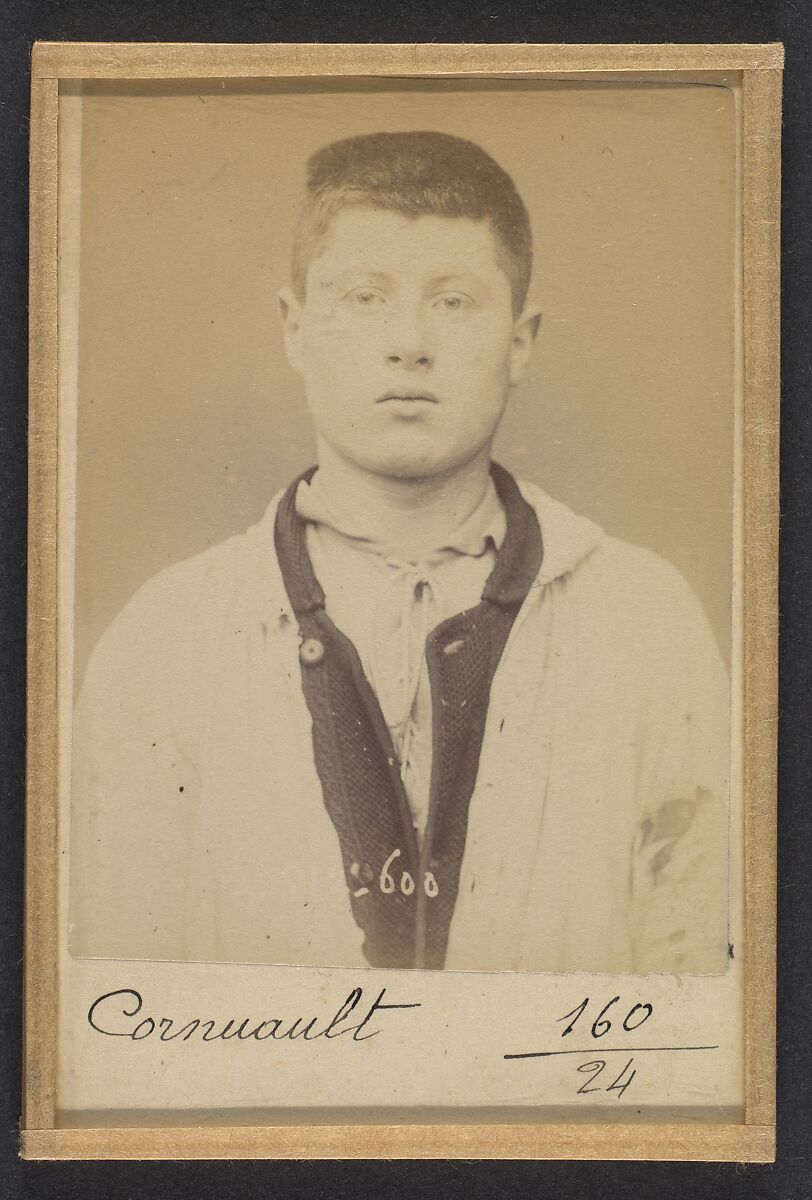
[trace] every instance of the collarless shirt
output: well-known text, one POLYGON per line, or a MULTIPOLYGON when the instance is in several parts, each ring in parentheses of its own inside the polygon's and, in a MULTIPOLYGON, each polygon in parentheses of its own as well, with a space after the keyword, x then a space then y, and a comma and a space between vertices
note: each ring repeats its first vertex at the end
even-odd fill
POLYGON ((400 773, 419 840, 424 837, 429 805, 433 743, 432 699, 425 650, 427 637, 441 622, 478 604, 506 532, 506 515, 491 478, 477 507, 434 549, 416 558, 403 557, 359 526, 325 490, 317 472, 310 481, 303 480, 296 491, 295 510, 306 525, 306 543, 316 577, 324 592, 326 614, 354 644, 366 675, 376 695, 400 764, 400 773))

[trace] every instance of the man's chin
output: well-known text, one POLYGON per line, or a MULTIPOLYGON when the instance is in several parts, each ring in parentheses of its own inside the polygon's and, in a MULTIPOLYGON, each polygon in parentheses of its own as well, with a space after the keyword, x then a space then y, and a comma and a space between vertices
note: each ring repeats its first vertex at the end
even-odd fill
POLYGON ((418 457, 400 456, 389 458, 367 465, 367 469, 383 478, 418 483, 442 477, 451 477, 466 464, 451 458, 447 458, 436 454, 418 457))
POLYGON ((417 482, 445 473, 443 466, 428 460, 398 459, 392 460, 386 460, 368 467, 372 472, 386 478, 398 479, 406 481, 411 480, 417 482))
POLYGON ((365 472, 384 478, 417 483, 443 477, 449 478, 467 465, 480 451, 475 450, 468 454, 461 453, 459 447, 444 445, 436 435, 416 438, 400 437, 396 440, 360 447, 356 444, 350 447, 345 444, 342 448, 342 456, 365 472))

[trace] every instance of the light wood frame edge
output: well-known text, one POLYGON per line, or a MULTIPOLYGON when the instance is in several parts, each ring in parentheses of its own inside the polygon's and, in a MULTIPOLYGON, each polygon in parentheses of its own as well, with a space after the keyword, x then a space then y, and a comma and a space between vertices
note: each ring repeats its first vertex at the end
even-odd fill
POLYGON ((246 46, 37 43, 32 63, 29 488, 28 697, 24 1006, 24 1107, 21 1153, 24 1158, 543 1158, 771 1161, 774 1155, 775 1089, 775 944, 778 482, 780 110, 782 46, 756 46, 351 46, 246 46), (746 876, 745 1121, 743 1125, 513 1125, 293 1126, 258 1128, 56 1129, 57 802, 56 592, 57 464, 57 126, 59 78, 177 78, 189 75, 357 75, 361 56, 364 74, 472 74, 666 70, 741 70, 743 74, 743 311, 745 338, 745 870, 746 876))
POLYGON ((55 1126, 56 1081, 57 885, 57 454, 57 143, 58 80, 35 78, 32 82, 30 164, 29 389, 29 453, 27 703, 25 862, 24 999, 23 1125, 31 1129, 46 1129, 55 1126))
POLYGON ((745 769, 745 1120, 753 1124, 775 1124, 775 953, 777 793, 777 710, 780 342, 780 183, 781 73, 776 70, 743 74, 743 214, 744 426, 745 585, 744 589, 745 769))
POLYGON ((564 1125, 462 1125, 292 1126, 271 1127, 29 1130, 23 1134, 23 1157, 41 1159, 448 1159, 709 1161, 768 1162, 774 1158, 774 1128, 740 1125, 719 1126, 578 1124, 564 1125))
POLYGON ((39 43, 35 44, 32 70, 35 77, 86 78, 164 78, 237 76, 380 75, 414 76, 443 73, 467 75, 508 73, 532 75, 543 72, 680 70, 693 69, 726 71, 782 68, 784 51, 780 44, 658 44, 443 44, 380 44, 276 43, 244 45, 195 43, 157 45, 153 43, 39 43))

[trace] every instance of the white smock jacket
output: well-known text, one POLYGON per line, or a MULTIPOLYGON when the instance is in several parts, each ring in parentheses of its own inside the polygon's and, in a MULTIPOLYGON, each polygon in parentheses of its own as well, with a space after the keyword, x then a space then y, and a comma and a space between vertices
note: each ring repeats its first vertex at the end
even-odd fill
MULTIPOLYGON (((545 546, 542 567, 513 624, 492 687, 445 965, 449 969, 484 970, 722 972, 727 956, 729 682, 703 611, 679 573, 656 555, 613 538, 528 483, 519 485, 539 520, 545 546)), ((102 637, 90 661, 74 717, 71 809, 71 952, 94 957, 178 959, 363 966, 362 936, 352 917, 337 836, 325 808, 314 763, 311 720, 301 687, 300 638, 273 549, 277 497, 250 530, 160 573, 137 592, 102 637)))

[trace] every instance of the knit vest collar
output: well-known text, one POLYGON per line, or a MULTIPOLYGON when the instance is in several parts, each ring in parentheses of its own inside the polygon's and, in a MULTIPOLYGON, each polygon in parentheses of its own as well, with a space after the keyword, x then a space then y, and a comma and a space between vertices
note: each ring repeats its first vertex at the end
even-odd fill
MULTIPOLYGON (((504 608, 519 608, 537 575, 543 555, 542 535, 535 512, 523 497, 512 475, 495 461, 491 466, 491 475, 506 516, 507 531, 497 556, 496 564, 483 589, 482 599, 504 608)), ((311 467, 293 481, 280 500, 275 527, 275 538, 286 589, 292 609, 297 616, 325 608, 324 592, 316 576, 306 547, 305 524, 296 511, 295 496, 300 482, 312 478, 318 468, 311 467)))

